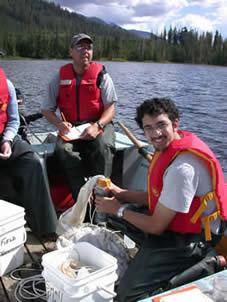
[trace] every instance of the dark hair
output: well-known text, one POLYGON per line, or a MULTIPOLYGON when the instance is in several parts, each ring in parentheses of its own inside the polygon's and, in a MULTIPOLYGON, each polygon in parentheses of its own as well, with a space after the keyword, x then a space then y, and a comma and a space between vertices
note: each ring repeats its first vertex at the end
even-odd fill
POLYGON ((159 115, 164 113, 167 114, 169 119, 173 122, 177 119, 179 119, 179 111, 174 102, 169 98, 159 98, 155 97, 150 99, 145 100, 142 104, 137 107, 136 111, 136 115, 135 119, 140 128, 143 129, 143 125, 142 120, 145 114, 147 114, 155 117, 159 115))

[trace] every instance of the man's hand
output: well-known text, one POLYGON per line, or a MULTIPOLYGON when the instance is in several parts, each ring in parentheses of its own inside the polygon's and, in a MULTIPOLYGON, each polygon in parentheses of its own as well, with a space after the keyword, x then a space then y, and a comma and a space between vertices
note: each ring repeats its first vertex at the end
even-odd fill
POLYGON ((1 159, 6 160, 9 158, 10 158, 11 154, 12 154, 12 150, 11 145, 9 141, 5 141, 1 144, 0 151, 1 151, 0 156, 1 159))
POLYGON ((121 206, 121 205, 118 200, 114 197, 104 197, 96 196, 95 200, 96 206, 97 213, 98 212, 103 212, 116 215, 116 214, 118 210, 121 206))
POLYGON ((109 189, 113 196, 115 196, 115 198, 120 199, 119 196, 120 198, 119 194, 122 192, 126 191, 127 190, 123 189, 116 185, 112 182, 111 183, 109 187, 109 189))
POLYGON ((57 126, 60 135, 64 135, 68 133, 70 129, 71 127, 72 129, 72 124, 68 122, 62 121, 60 121, 57 126))
POLYGON ((95 123, 92 124, 92 125, 86 128, 83 132, 80 137, 80 139, 87 140, 94 140, 101 132, 102 134, 102 130, 99 129, 97 124, 95 123))

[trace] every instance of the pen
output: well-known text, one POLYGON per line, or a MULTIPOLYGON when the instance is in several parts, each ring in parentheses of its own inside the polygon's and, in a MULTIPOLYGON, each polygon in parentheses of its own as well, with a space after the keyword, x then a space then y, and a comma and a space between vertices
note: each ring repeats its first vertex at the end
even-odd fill
POLYGON ((64 112, 60 112, 62 118, 64 122, 68 122, 67 121, 63 113, 64 112))

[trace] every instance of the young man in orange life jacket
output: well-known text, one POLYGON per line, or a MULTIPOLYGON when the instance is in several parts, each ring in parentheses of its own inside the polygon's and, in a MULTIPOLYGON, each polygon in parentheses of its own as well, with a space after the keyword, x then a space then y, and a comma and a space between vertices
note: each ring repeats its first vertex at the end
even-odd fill
POLYGON ((73 125, 79 125, 89 122, 91 124, 82 134, 79 140, 74 140, 67 143, 59 137, 56 147, 56 154, 65 172, 75 200, 81 187, 84 183, 84 176, 89 176, 102 174, 108 177, 111 175, 115 136, 112 121, 114 116, 115 106, 117 98, 114 86, 111 78, 103 65, 92 61, 93 53, 93 41, 91 37, 82 33, 74 36, 71 38, 70 52, 73 62, 65 65, 61 67, 59 72, 52 80, 49 85, 48 96, 42 105, 42 112, 49 122, 53 124, 58 129, 60 134, 63 135, 68 132, 73 125), (57 107, 63 114, 65 121, 60 116, 55 114, 57 107))
POLYGON ((26 142, 17 134, 20 122, 19 119, 18 107, 15 89, 11 81, 6 78, 4 71, 0 67, 0 171, 1 185, 5 180, 5 184, 2 188, 0 185, 0 198, 24 207, 25 209, 26 220, 34 233, 35 233, 39 236, 51 236, 53 239, 53 234, 56 230, 57 220, 57 216, 50 196, 48 182, 42 165, 38 155, 33 152, 30 145, 26 142), (7 184, 6 175, 11 178, 10 181, 14 187, 7 191, 7 184), (13 195, 11 191, 16 192, 13 195))
POLYGON ((179 130, 179 112, 173 101, 167 98, 155 98, 144 101, 137 109, 136 120, 148 140, 153 145, 155 152, 148 173, 148 192, 130 192, 120 188, 113 184, 111 188, 114 197, 108 198, 96 197, 96 204, 98 212, 106 212, 121 219, 125 227, 125 233, 142 246, 130 264, 118 287, 118 301, 137 301, 158 289, 164 288, 172 277, 190 267, 209 255, 215 255, 214 245, 219 238, 223 228, 223 220, 227 218, 227 192, 223 173, 220 164, 208 146, 193 133, 179 130), (148 211, 144 213, 139 213, 130 209, 126 203, 135 203, 147 207, 148 211), (132 232, 134 227, 134 237, 132 232))

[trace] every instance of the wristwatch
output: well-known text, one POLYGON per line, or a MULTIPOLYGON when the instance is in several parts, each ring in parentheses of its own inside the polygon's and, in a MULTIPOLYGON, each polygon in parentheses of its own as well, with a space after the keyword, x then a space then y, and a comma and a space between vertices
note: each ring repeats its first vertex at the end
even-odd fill
POLYGON ((116 214, 118 218, 123 218, 124 212, 125 208, 126 210, 126 205, 122 205, 124 206, 121 206, 118 210, 116 214))
POLYGON ((96 120, 97 127, 98 125, 99 130, 104 130, 105 125, 103 124, 98 120, 97 122, 96 120))

